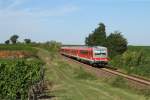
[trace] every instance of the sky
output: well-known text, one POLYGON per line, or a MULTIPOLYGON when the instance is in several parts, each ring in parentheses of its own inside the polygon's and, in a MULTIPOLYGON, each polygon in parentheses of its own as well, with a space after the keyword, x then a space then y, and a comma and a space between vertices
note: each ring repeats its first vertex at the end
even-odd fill
POLYGON ((4 41, 9 39, 11 35, 16 34, 20 36, 19 40, 21 41, 25 38, 29 38, 33 41, 44 42, 52 40, 55 40, 64 44, 84 44, 85 38, 87 36, 97 27, 100 22, 103 22, 106 26, 106 31, 108 36, 112 32, 116 31, 120 31, 128 41, 129 45, 150 45, 150 0, 0 0, 0 42, 4 42, 4 41))

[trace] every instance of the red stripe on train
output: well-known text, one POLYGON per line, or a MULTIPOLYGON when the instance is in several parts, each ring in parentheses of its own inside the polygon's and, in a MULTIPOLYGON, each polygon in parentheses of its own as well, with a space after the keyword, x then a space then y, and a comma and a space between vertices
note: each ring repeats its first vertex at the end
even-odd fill
POLYGON ((108 61, 110 59, 106 58, 93 58, 93 60, 98 61, 108 61))

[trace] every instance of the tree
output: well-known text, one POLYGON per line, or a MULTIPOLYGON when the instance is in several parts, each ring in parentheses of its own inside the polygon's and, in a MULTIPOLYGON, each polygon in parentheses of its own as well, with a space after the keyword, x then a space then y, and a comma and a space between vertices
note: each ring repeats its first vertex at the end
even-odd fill
POLYGON ((17 40, 19 37, 18 35, 12 35, 10 38, 10 39, 12 43, 12 44, 16 44, 17 40))
POLYGON ((89 34, 89 36, 85 38, 85 44, 89 46, 94 46, 94 43, 93 34, 89 34))
POLYGON ((10 42, 11 41, 7 40, 6 39, 5 44, 9 44, 10 42))
POLYGON ((100 23, 98 27, 98 28, 95 29, 91 35, 90 33, 88 37, 86 37, 85 42, 86 45, 93 46, 97 46, 102 45, 100 46, 105 46, 106 38, 105 25, 102 23, 100 23))
POLYGON ((31 39, 24 39, 25 43, 27 44, 31 43, 31 39))
POLYGON ((121 33, 122 32, 115 31, 115 32, 110 34, 107 38, 107 46, 111 57, 113 57, 117 55, 119 55, 123 53, 127 50, 127 41, 123 36, 121 33))

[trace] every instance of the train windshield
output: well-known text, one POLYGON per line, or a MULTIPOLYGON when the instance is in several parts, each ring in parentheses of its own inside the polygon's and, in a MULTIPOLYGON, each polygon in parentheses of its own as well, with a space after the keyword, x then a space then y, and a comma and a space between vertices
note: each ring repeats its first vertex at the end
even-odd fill
POLYGON ((95 50, 94 52, 94 56, 97 57, 107 57, 107 50, 103 49, 98 49, 100 50, 95 50))

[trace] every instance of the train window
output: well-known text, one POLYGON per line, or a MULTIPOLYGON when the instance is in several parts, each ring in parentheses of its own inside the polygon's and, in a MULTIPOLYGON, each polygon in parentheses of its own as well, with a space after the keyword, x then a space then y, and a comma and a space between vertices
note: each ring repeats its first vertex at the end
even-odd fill
POLYGON ((88 54, 88 51, 84 50, 80 50, 80 53, 83 54, 88 54))
POLYGON ((106 55, 106 53, 95 53, 95 55, 106 55))

